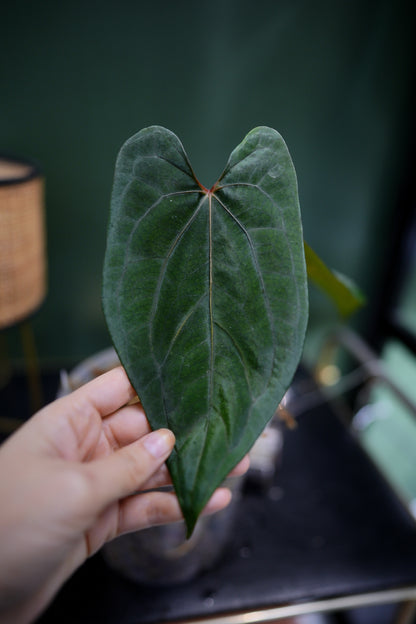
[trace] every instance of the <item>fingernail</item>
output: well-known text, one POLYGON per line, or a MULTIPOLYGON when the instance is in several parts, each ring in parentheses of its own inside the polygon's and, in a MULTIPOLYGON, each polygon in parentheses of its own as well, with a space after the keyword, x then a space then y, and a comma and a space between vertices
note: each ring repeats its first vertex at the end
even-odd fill
POLYGON ((171 431, 166 429, 160 429, 162 430, 155 431, 147 435, 143 441, 143 444, 148 451, 153 457, 158 459, 164 456, 169 454, 173 446, 173 435, 171 431))

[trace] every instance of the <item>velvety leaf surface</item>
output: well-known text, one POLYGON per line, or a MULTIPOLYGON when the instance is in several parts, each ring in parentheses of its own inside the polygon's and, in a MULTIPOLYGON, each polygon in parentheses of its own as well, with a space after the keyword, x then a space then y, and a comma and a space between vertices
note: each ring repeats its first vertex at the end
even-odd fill
POLYGON ((126 142, 117 158, 103 277, 103 302, 105 315, 116 350, 140 398, 153 429, 167 426, 176 434, 176 446, 168 464, 189 532, 210 495, 248 450, 273 415, 294 374, 301 355, 308 314, 307 283, 295 170, 283 139, 275 130, 264 127, 253 129, 231 155, 224 172, 210 191, 199 184, 178 137, 164 128, 154 126, 141 131, 126 142))

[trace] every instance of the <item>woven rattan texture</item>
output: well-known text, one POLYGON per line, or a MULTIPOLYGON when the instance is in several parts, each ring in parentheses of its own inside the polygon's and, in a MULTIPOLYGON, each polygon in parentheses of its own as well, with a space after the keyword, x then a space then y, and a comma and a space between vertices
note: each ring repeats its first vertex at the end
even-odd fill
POLYGON ((0 329, 18 322, 27 317, 39 307, 46 293, 46 263, 44 213, 44 186, 42 177, 38 177, 25 182, 13 183, 0 186, 0 329))

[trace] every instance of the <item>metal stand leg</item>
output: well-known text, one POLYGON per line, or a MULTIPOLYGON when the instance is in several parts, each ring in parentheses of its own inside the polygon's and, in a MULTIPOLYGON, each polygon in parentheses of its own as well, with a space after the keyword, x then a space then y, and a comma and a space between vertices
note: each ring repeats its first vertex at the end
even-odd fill
POLYGON ((7 347, 6 337, 4 332, 0 331, 0 388, 7 385, 11 377, 11 368, 10 361, 8 356, 7 347))
POLYGON ((35 343, 33 331, 32 327, 29 321, 25 321, 19 326, 26 368, 30 398, 30 402, 32 413, 37 411, 43 406, 43 396, 41 383, 41 379, 35 343))

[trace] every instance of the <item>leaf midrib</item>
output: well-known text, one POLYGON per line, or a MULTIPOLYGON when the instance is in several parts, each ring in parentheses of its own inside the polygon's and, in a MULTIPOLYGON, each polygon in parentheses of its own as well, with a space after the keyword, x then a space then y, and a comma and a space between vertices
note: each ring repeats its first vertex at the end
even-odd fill
MULTIPOLYGON (((163 263, 153 301, 149 327, 149 342, 153 360, 163 389, 163 378, 161 374, 161 369, 166 359, 160 364, 157 359, 154 351, 153 334, 153 322, 158 305, 161 288, 170 258, 185 232, 189 229, 203 205, 205 200, 208 199, 209 224, 209 317, 210 351, 209 384, 209 413, 211 413, 213 392, 214 349, 214 328, 215 324, 213 310, 213 252, 212 217, 212 199, 215 198, 218 203, 234 221, 244 234, 248 242, 256 271, 261 284, 261 288, 267 311, 267 315, 273 336, 273 352, 272 363, 269 378, 262 393, 254 402, 258 401, 267 390, 273 373, 273 369, 276 353, 276 336, 272 318, 270 302, 266 290, 263 277, 249 232, 239 220, 219 198, 216 192, 230 187, 245 186, 255 189, 263 194, 275 205, 277 204, 264 189, 257 184, 240 182, 225 184, 220 186, 216 184, 212 187, 216 191, 209 191, 199 183, 196 177, 193 178, 198 185, 198 189, 176 191, 168 194, 164 194, 146 210, 145 214, 139 219, 129 237, 130 242, 136 228, 141 220, 164 199, 173 196, 192 193, 199 193, 203 195, 195 210, 190 218, 175 238, 163 263)), ((176 339, 197 306, 194 306, 192 311, 184 318, 174 337, 176 339)), ((294 264, 290 245, 288 244, 291 257, 292 278, 293 277, 294 264)), ((123 269, 123 274, 127 263, 126 259, 123 269)), ((296 294, 299 299, 299 294, 296 288, 296 294)), ((283 229, 285 237, 287 232, 283 229)))
MULTIPOLYGON (((162 194, 145 212, 136 222, 130 233, 127 245, 122 275, 123 276, 127 267, 130 248, 133 237, 142 220, 164 200, 170 197, 199 192, 202 196, 190 218, 175 237, 163 262, 157 284, 152 305, 149 327, 149 342, 152 357, 160 384, 162 398, 166 420, 169 426, 169 415, 166 406, 166 394, 161 370, 167 358, 168 354, 160 364, 155 353, 155 348, 153 334, 153 323, 160 299, 160 295, 163 282, 171 256, 184 235, 192 225, 203 206, 206 199, 208 199, 209 248, 209 291, 208 295, 209 305, 209 336, 210 352, 208 412, 204 427, 206 436, 209 427, 213 404, 215 337, 214 327, 215 323, 213 308, 213 207, 212 202, 214 198, 221 207, 237 225, 244 234, 249 245, 255 269, 261 285, 261 289, 273 338, 273 352, 268 380, 265 384, 262 393, 251 402, 250 414, 255 405, 267 391, 272 378, 276 354, 276 332, 272 321, 271 304, 266 290, 262 273, 249 232, 240 221, 224 203, 216 193, 230 187, 239 187, 244 186, 252 188, 263 194, 275 205, 277 204, 259 184, 240 182, 221 185, 215 184, 210 192, 201 185, 195 177, 194 179, 199 188, 187 190, 181 190, 166 194, 162 194)), ((174 343, 201 300, 201 298, 198 302, 182 321, 176 332, 169 349, 169 354, 174 343)), ((194 473, 194 484, 197 479, 204 452, 199 457, 198 464, 194 473)), ((291 267, 293 272, 293 258, 291 258, 291 267)), ((241 358, 239 351, 237 355, 241 358)))

